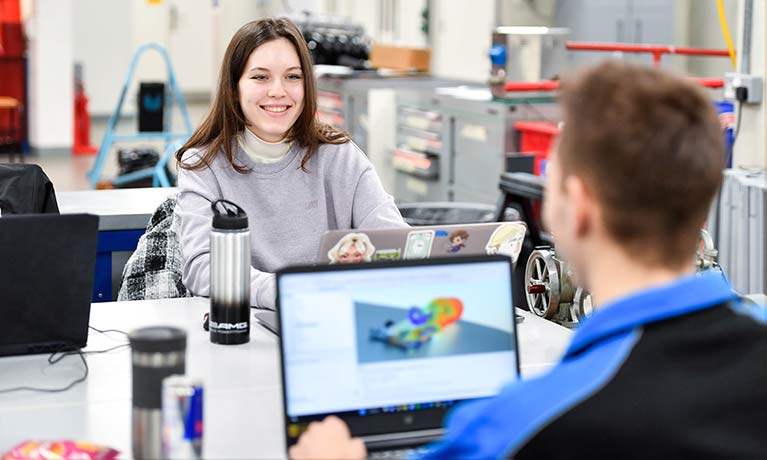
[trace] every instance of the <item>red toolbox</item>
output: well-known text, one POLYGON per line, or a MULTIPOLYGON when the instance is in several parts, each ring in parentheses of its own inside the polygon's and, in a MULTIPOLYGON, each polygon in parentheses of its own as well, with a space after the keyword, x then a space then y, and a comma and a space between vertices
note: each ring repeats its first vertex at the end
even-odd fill
POLYGON ((522 121, 514 123, 514 128, 519 132, 519 152, 523 154, 535 155, 534 172, 537 175, 543 175, 545 172, 546 161, 554 139, 559 132, 558 124, 554 122, 544 121, 522 121))

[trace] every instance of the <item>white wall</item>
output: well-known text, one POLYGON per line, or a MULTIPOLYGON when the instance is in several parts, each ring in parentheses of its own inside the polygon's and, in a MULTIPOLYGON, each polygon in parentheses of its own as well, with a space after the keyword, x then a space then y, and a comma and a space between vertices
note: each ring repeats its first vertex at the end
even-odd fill
POLYGON ((32 13, 26 25, 28 40, 28 102, 29 140, 32 149, 70 149, 73 142, 73 100, 74 94, 73 83, 73 0, 35 0, 32 6, 32 13))
MULTIPOLYGON (((167 49, 170 37, 170 1, 162 1, 158 3, 151 3, 145 0, 131 0, 131 48, 133 53, 141 46, 148 43, 158 43, 167 49)), ((147 52, 142 54, 137 66, 134 81, 165 81, 167 73, 165 63, 159 53, 147 52)))
MULTIPOLYGON (((680 45, 704 48, 726 49, 726 44, 719 21, 716 0, 677 0, 681 8, 686 9, 686 21, 677 21, 678 30, 686 27, 685 34, 681 34, 680 45)), ((733 161, 733 165, 767 167, 767 144, 764 139, 767 128, 767 102, 764 97, 759 105, 744 105, 740 131, 735 147, 733 161)), ((765 27, 767 23, 764 0, 754 0, 754 14, 752 28, 751 74, 767 77, 767 66, 765 62, 765 27)), ((688 57, 686 61, 686 70, 691 75, 709 77, 722 77, 724 73, 734 71, 729 58, 707 57, 688 57)), ((725 13, 737 54, 741 53, 743 10, 744 0, 724 0, 725 13)))
POLYGON ((428 37, 421 31, 422 23, 422 14, 427 4, 427 0, 398 0, 398 4, 397 9, 399 17, 394 21, 397 23, 397 42, 405 46, 423 47, 427 46, 428 37))
MULTIPOLYGON (((716 0, 685 0, 688 4, 688 20, 689 28, 686 42, 679 44, 701 48, 726 49, 727 48, 718 17, 716 0)), ((688 57, 687 62, 687 69, 691 75, 706 77, 722 77, 724 73, 733 71, 730 58, 708 57, 688 57)), ((740 24, 738 20, 738 0, 724 0, 725 12, 733 42, 735 42, 740 29, 740 24)), ((757 2, 763 2, 763 0, 757 0, 757 2)))
POLYGON ((430 26, 432 36, 432 57, 431 70, 435 76, 480 82, 485 82, 489 74, 490 64, 488 56, 492 31, 496 24, 496 6, 493 0, 440 0, 432 2, 430 26))
POLYGON ((213 49, 213 60, 217 75, 226 47, 234 34, 240 27, 248 22, 273 13, 266 7, 265 2, 257 1, 225 0, 221 0, 220 6, 217 38, 218 46, 213 49))
POLYGON ((380 0, 336 0, 336 9, 331 13, 349 17, 351 22, 362 25, 367 35, 376 40, 380 40, 379 34, 380 22, 380 0))
POLYGON ((509 26, 554 26, 554 12, 557 4, 557 0, 535 0, 531 2, 530 0, 498 0, 498 25, 509 26))
POLYGON ((176 76, 183 91, 190 93, 208 93, 216 80, 209 68, 218 67, 214 63, 214 52, 213 48, 215 41, 213 35, 214 26, 213 5, 212 0, 170 0, 170 25, 168 51, 171 56, 176 76))
MULTIPOLYGON (((211 93, 216 83, 223 54, 233 34, 246 22, 267 16, 286 14, 285 3, 279 0, 220 0, 218 10, 213 9, 213 0, 166 0, 156 4, 141 0, 73 0, 75 27, 74 49, 76 61, 83 63, 86 90, 90 101, 89 107, 92 115, 108 117, 114 110, 133 54, 138 47, 149 42, 157 42, 168 49, 178 82, 186 96, 211 93)), ((348 16, 354 22, 363 25, 370 36, 380 40, 383 33, 380 28, 381 0, 292 0, 287 3, 295 14, 303 10, 348 16)), ((411 46, 425 46, 426 38, 420 30, 420 15, 427 0, 391 0, 399 14, 395 21, 394 33, 387 37, 388 41, 411 46)), ((165 63, 157 53, 151 51, 142 55, 121 113, 126 116, 135 114, 135 95, 138 81, 166 81, 165 63)))
POLYGON ((72 2, 74 21, 74 61, 84 64, 83 76, 91 114, 109 114, 114 110, 129 64, 133 50, 132 39, 132 13, 131 5, 128 1, 78 0, 72 2), (113 17, 122 18, 118 21, 104 19, 113 17))
MULTIPOLYGON (((765 137, 767 130, 767 96, 763 88, 763 93, 761 103, 757 105, 743 105, 740 133, 735 144, 733 160, 733 166, 755 166, 767 168, 767 144, 765 137)), ((767 77, 767 64, 766 59, 767 49, 765 39, 765 24, 767 24, 767 14, 764 0, 753 0, 752 46, 750 55, 751 61, 750 74, 762 77, 763 83, 767 77)), ((742 23, 744 0, 739 0, 738 21, 742 23)), ((741 29, 735 46, 740 54, 742 51, 741 47, 743 31, 741 29)))
MULTIPOLYGON (((240 0, 221 0, 218 22, 213 14, 213 0, 167 0, 156 4, 141 0, 74 0, 72 4, 75 26, 74 52, 76 61, 83 63, 86 89, 90 102, 91 115, 109 116, 114 110, 134 52, 144 43, 157 42, 168 50, 179 85, 184 93, 208 93, 215 84, 221 57, 230 37, 242 24, 263 14, 263 3, 240 0), (213 37, 214 27, 218 27, 217 36, 213 37)), ((168 81, 165 62, 158 53, 149 50, 140 57, 131 88, 121 113, 126 116, 135 113, 136 81, 168 81)))

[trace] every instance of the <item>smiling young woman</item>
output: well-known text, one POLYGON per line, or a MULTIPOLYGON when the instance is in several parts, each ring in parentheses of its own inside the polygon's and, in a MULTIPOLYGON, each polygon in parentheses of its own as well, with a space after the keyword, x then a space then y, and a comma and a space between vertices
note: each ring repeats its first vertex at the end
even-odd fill
POLYGON ((268 18, 248 23, 237 31, 228 46, 222 63, 216 96, 209 113, 190 139, 176 154, 179 165, 179 193, 175 212, 183 259, 183 284, 195 295, 209 295, 209 236, 212 214, 210 202, 222 198, 235 202, 248 213, 251 232, 251 305, 274 307, 274 271, 288 265, 315 263, 322 233, 332 229, 375 228, 406 226, 392 198, 384 189, 376 173, 364 154, 343 131, 321 123, 316 118, 316 88, 310 55, 300 31, 289 20, 268 18))

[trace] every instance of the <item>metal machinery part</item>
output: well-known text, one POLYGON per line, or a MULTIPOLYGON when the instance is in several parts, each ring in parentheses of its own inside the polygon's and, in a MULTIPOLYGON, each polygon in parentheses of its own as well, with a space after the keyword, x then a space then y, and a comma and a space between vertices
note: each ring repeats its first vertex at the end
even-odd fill
POLYGON ((590 311, 590 298, 588 294, 577 288, 573 283, 573 271, 567 262, 557 257, 554 249, 547 247, 539 247, 532 252, 526 266, 525 279, 525 292, 528 306, 532 312, 539 316, 553 321, 568 327, 574 327, 584 317, 582 312, 590 311))
POLYGON ((587 291, 579 287, 576 290, 571 306, 572 312, 572 316, 578 319, 579 322, 586 318, 590 317, 593 313, 593 304, 591 294, 587 291))
POLYGON ((707 231, 701 228, 700 233, 700 240, 699 245, 696 251, 696 259, 695 263, 697 271, 701 271, 713 268, 719 269, 718 258, 718 252, 714 245, 713 239, 707 231))
MULTIPOLYGON (((550 247, 537 247, 531 254, 528 260, 525 273, 525 294, 530 311, 541 317, 548 319, 568 327, 573 327, 593 314, 593 305, 590 293, 582 288, 574 286, 572 270, 568 263, 563 258, 558 258, 554 249, 550 247)), ((721 270, 717 260, 718 252, 709 233, 701 228, 699 246, 696 252, 695 264, 697 271, 713 269, 721 270)))

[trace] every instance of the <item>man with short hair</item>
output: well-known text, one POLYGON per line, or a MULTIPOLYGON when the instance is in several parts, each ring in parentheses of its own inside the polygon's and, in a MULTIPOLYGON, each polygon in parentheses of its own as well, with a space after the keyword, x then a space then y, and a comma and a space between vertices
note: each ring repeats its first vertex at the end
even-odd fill
MULTIPOLYGON (((762 458, 767 451, 767 331, 762 310, 747 311, 720 273, 695 274, 693 259, 699 233, 720 182, 725 148, 715 112, 704 92, 690 82, 656 69, 626 63, 604 62, 563 83, 561 95, 565 121, 557 149, 547 168, 544 219, 556 238, 558 252, 574 265, 578 284, 588 288, 597 307, 595 314, 580 327, 561 362, 544 376, 509 384, 497 397, 463 404, 448 415, 446 436, 429 448, 425 458, 535 458, 558 459, 597 458, 688 458, 703 459, 762 458)), ((291 457, 353 458, 365 455, 364 444, 350 438, 345 424, 335 417, 309 427, 290 453, 291 457)))

